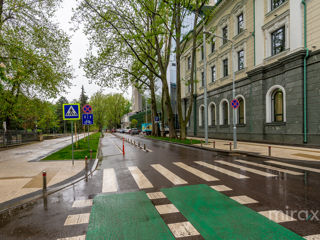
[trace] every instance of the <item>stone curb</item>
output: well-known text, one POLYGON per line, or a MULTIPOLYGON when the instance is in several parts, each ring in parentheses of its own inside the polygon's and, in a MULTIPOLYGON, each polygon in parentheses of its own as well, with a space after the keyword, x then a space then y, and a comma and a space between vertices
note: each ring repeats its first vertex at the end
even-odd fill
POLYGON ((159 139, 148 138, 144 137, 146 139, 165 142, 167 143, 174 144, 187 147, 199 149, 199 150, 203 150, 221 153, 228 155, 228 156, 243 155, 250 157, 263 158, 269 160, 276 160, 289 161, 294 162, 292 161, 302 162, 300 161, 304 162, 306 161, 310 163, 317 163, 319 164, 320 162, 316 160, 303 160, 284 158, 272 156, 263 155, 259 153, 250 152, 246 151, 238 150, 228 151, 230 150, 216 149, 210 148, 197 146, 193 145, 186 144, 173 142, 168 141, 159 139))

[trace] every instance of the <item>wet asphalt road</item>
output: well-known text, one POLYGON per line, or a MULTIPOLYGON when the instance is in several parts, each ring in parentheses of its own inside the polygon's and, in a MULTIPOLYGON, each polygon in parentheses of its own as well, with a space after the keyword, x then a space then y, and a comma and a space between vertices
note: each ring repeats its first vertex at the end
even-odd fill
MULTIPOLYGON (((263 159, 234 156, 233 157, 217 155, 215 152, 180 146, 128 135, 121 135, 146 145, 152 152, 147 153, 128 143, 125 143, 125 156, 121 155, 122 140, 110 135, 101 141, 103 159, 98 168, 88 182, 82 181, 62 191, 48 196, 47 210, 44 207, 43 200, 39 200, 32 205, 7 219, 0 219, 0 239, 8 240, 15 239, 55 239, 83 235, 87 232, 88 223, 71 226, 63 226, 68 215, 90 212, 91 207, 73 208, 72 205, 75 200, 92 199, 102 191, 103 169, 108 168, 114 168, 118 184, 118 192, 125 192, 140 191, 128 168, 134 166, 138 167, 148 180, 153 184, 153 188, 143 190, 147 192, 154 192, 164 188, 169 188, 175 185, 149 165, 154 164, 160 164, 189 183, 184 185, 202 184, 215 185, 225 185, 233 190, 222 193, 228 196, 245 195, 259 202, 246 205, 255 211, 280 210, 288 212, 301 210, 316 213, 320 208, 320 173, 305 171, 282 166, 272 165, 272 166, 303 173, 305 174, 297 176, 246 164, 234 161, 241 159, 258 163, 266 164, 263 159), (173 164, 173 162, 181 162, 219 179, 220 181, 208 182, 173 164), (238 179, 195 163, 194 161, 201 161, 250 177, 245 179, 238 179), (215 162, 219 160, 223 160, 231 163, 274 174, 276 177, 267 177, 215 162)), ((282 223, 280 224, 302 236, 320 234, 320 211, 316 214, 319 219, 300 220, 282 223)), ((300 161, 290 161, 290 164, 320 169, 320 164, 300 161)), ((184 220, 183 215, 168 215, 163 217, 166 223, 174 222, 178 220, 184 220)), ((153 204, 161 202, 165 204, 167 200, 155 200, 153 204)), ((297 212, 294 217, 298 219, 297 212)))

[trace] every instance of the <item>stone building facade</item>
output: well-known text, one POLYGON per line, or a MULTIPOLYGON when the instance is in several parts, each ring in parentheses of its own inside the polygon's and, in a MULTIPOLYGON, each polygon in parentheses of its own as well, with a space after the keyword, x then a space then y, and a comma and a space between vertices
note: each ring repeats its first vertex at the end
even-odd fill
MULTIPOLYGON (((212 18, 206 25, 206 29, 213 33, 208 38, 206 49, 207 63, 208 121, 208 134, 210 138, 232 139, 233 121, 233 114, 235 114, 238 140, 291 144, 301 144, 320 145, 320 26, 315 22, 320 22, 320 2, 316 0, 301 1, 293 0, 244 0, 238 1, 222 0, 217 2, 212 10, 212 18), (235 81, 236 98, 240 103, 240 107, 234 112, 231 106, 232 96, 232 72, 234 68, 236 83, 235 81), (234 45, 235 50, 233 56, 231 50, 231 40, 234 45), (222 36, 230 41, 224 41, 216 36, 222 36)), ((196 80, 195 87, 196 91, 191 97, 189 84, 191 55, 190 51, 191 43, 186 42, 188 49, 183 56, 181 74, 183 78, 182 91, 184 109, 188 106, 189 98, 194 96, 193 112, 189 122, 187 131, 189 136, 204 136, 203 61, 203 49, 200 45, 196 55, 196 80)))

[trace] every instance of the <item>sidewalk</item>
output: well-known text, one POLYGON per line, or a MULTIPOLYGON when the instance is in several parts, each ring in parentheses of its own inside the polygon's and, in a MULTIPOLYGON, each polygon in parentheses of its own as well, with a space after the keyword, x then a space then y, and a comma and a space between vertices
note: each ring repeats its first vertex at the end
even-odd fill
MULTIPOLYGON (((62 138, 47 140, 37 143, 22 146, 0 152, 0 204, 16 198, 42 189, 42 171, 47 171, 47 186, 51 186, 76 175, 84 169, 84 161, 74 161, 74 166, 72 165, 72 161, 38 161, 40 158, 66 146, 71 144, 71 136, 62 138)), ((85 135, 81 134, 80 139, 85 135)))
MULTIPOLYGON (((269 152, 268 146, 271 146, 271 156, 274 157, 289 159, 293 160, 316 161, 320 161, 320 149, 311 148, 305 147, 300 147, 283 145, 269 144, 258 143, 250 142, 238 141, 237 144, 238 145, 236 150, 247 152, 255 153, 264 156, 268 156, 269 152)), ((194 139, 203 141, 203 147, 209 148, 213 148, 213 142, 215 142, 215 148, 223 150, 230 150, 230 143, 232 143, 232 151, 233 149, 233 140, 209 139, 208 141, 208 145, 204 144, 205 140, 204 138, 188 137, 188 139, 194 139)), ((197 146, 201 146, 201 144, 194 144, 197 146)))

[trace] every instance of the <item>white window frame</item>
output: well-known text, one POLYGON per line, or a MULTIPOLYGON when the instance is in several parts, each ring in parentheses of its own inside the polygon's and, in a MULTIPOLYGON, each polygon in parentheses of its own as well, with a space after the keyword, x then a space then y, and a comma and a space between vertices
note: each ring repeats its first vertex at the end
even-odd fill
POLYGON ((201 108, 202 110, 202 107, 204 112, 205 108, 204 104, 201 104, 199 107, 199 127, 200 127, 204 126, 202 124, 203 118, 202 120, 201 108))
POLYGON ((217 68, 215 64, 214 64, 210 66, 210 71, 211 81, 212 83, 216 81, 217 79, 217 68), (215 78, 213 81, 212 74, 212 70, 213 66, 215 69, 215 78))
POLYGON ((243 18, 244 24, 243 31, 247 30, 246 29, 246 10, 245 6, 242 5, 242 3, 237 4, 239 5, 234 6, 236 7, 232 10, 233 17, 234 27, 233 37, 234 37, 240 34, 239 32, 238 25, 238 17, 241 13, 243 14, 243 18))
POLYGON ((276 56, 279 54, 275 55, 272 55, 272 39, 271 34, 275 31, 284 26, 285 28, 285 51, 290 48, 290 33, 289 20, 289 16, 287 16, 277 21, 271 26, 265 29, 266 51, 266 57, 276 56))
POLYGON ((283 94, 283 122, 286 122, 286 92, 284 88, 280 85, 275 85, 271 87, 270 87, 266 95, 266 123, 272 123, 274 122, 272 118, 273 114, 272 100, 272 96, 275 90, 280 88, 283 94))
MULTIPOLYGON (((239 100, 239 98, 243 98, 242 99, 244 103, 244 124, 246 124, 246 100, 244 96, 240 94, 236 96, 236 99, 239 100)), ((238 114, 240 113, 238 113, 239 111, 238 112, 239 107, 235 112, 236 118, 236 124, 239 124, 238 114)))
POLYGON ((219 110, 219 119, 220 125, 224 125, 223 122, 224 118, 223 109, 223 103, 226 102, 227 102, 228 112, 227 110, 228 116, 228 125, 230 125, 230 112, 229 101, 225 98, 220 101, 219 110))
POLYGON ((216 104, 214 102, 210 102, 209 106, 208 107, 208 114, 209 112, 208 117, 208 125, 211 126, 212 126, 212 117, 211 106, 214 105, 215 109, 214 113, 215 119, 214 117, 215 121, 215 125, 217 125, 216 109, 216 104))

